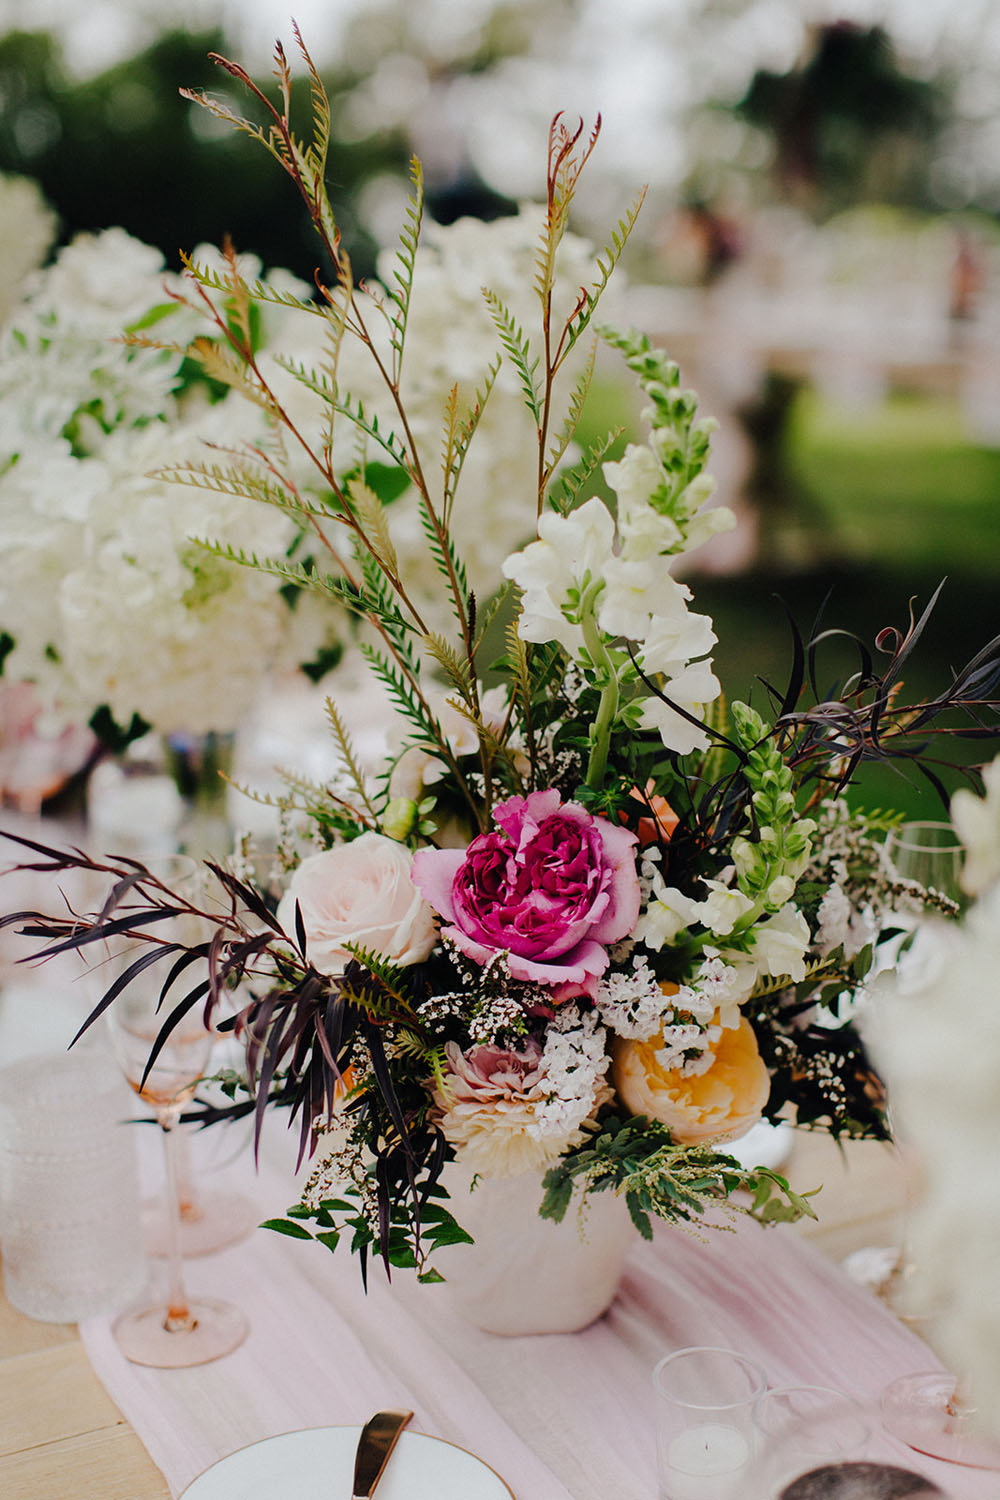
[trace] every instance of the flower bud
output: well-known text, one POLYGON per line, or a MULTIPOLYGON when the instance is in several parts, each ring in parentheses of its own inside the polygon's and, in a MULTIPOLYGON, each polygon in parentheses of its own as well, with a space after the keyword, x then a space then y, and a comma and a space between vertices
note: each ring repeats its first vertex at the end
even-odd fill
POLYGON ((403 842, 415 827, 419 813, 418 805, 414 800, 404 797, 395 797, 387 806, 382 822, 382 831, 386 836, 399 842, 403 842))

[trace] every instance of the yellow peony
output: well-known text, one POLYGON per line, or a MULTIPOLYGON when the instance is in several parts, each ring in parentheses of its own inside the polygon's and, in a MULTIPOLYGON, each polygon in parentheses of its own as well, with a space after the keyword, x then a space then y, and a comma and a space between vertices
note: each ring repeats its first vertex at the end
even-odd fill
POLYGON ((656 1057, 664 1045, 662 1032, 645 1041, 618 1039, 613 1047, 612 1080, 619 1099, 632 1114, 647 1116, 666 1125, 677 1143, 727 1142, 742 1136, 759 1120, 770 1091, 770 1078, 760 1055, 752 1027, 742 1016, 736 1029, 723 1029, 714 1049, 714 1060, 706 1071, 685 1075, 678 1070, 665 1071, 656 1057))

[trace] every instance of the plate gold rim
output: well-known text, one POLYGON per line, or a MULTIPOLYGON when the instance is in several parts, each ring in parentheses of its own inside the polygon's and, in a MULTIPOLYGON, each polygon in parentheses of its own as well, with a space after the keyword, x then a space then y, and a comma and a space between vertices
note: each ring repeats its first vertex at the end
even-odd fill
MULTIPOLYGON (((180 1494, 177 1500, 185 1500, 193 1487, 214 1470, 239 1453, 279 1439, 310 1432, 335 1431, 352 1431, 360 1434, 363 1423, 331 1423, 318 1426, 292 1429, 269 1435, 246 1444, 217 1459, 194 1477, 180 1494)), ((411 1429, 401 1434, 401 1438, 422 1439, 454 1448, 476 1461, 493 1476, 512 1499, 517 1500, 514 1492, 500 1474, 478 1454, 449 1439, 411 1429)))

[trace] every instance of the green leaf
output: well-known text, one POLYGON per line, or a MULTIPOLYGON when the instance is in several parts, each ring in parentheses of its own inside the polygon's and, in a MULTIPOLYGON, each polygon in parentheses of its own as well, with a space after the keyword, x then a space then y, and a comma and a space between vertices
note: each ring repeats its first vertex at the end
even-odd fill
POLYGON ((276 1232, 293 1238, 310 1240, 315 1237, 305 1226, 292 1220, 276 1218, 264 1221, 259 1227, 270 1229, 276 1232))

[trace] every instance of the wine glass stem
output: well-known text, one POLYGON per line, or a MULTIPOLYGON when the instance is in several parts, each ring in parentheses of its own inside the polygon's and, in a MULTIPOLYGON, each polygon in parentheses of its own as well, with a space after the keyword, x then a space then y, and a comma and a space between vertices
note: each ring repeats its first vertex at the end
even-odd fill
POLYGON ((175 1130, 173 1134, 173 1146, 177 1179, 177 1197, 182 1223, 196 1222, 202 1218, 202 1210, 192 1170, 188 1140, 189 1125, 175 1130))
POLYGON ((176 1149, 177 1111, 171 1110, 160 1113, 159 1120, 163 1139, 166 1170, 166 1196, 168 1239, 167 1270, 168 1281, 167 1306, 164 1327, 169 1332, 189 1331, 194 1325, 183 1281, 180 1230, 180 1211, 176 1149))

